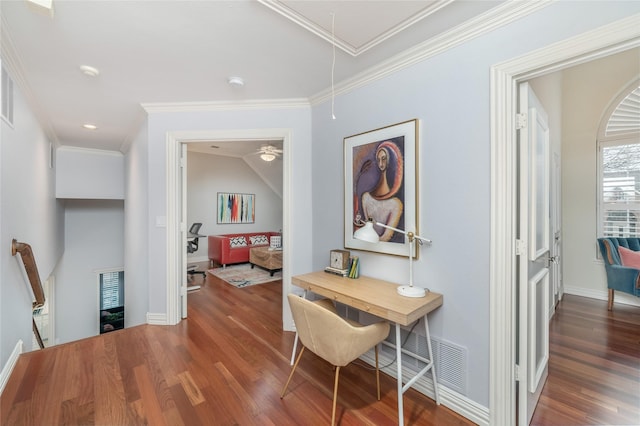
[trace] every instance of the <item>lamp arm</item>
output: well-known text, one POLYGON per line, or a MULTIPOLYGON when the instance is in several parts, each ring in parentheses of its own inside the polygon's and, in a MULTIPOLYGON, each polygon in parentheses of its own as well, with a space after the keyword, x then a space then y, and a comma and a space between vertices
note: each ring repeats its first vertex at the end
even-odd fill
POLYGON ((384 228, 390 229, 403 234, 408 235, 410 240, 415 239, 431 244, 432 240, 422 237, 417 235, 412 232, 399 229, 390 226, 379 222, 375 222, 375 224, 384 228))

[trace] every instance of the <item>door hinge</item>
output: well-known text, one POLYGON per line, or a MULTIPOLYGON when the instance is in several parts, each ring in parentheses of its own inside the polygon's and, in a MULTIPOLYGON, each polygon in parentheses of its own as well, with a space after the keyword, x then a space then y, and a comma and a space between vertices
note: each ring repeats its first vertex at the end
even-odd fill
POLYGON ((515 376, 515 381, 520 381, 521 379, 520 366, 517 364, 515 364, 514 374, 515 376))
POLYGON ((526 254, 527 248, 527 244, 524 240, 518 239, 516 241, 516 255, 522 255, 526 254))
POLYGON ((527 127, 528 123, 528 118, 527 113, 520 113, 516 114, 516 129, 522 129, 527 127))

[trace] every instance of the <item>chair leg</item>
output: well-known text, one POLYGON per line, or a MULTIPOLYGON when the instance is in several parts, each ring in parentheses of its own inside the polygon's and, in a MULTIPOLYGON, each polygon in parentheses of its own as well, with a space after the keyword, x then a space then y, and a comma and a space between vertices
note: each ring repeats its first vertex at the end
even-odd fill
POLYGON ((379 362, 378 349, 378 345, 376 345, 375 348, 375 352, 376 372, 377 392, 377 399, 380 400, 380 384, 379 371, 379 367, 378 360, 379 362))
POLYGON ((334 426, 335 424, 335 416, 337 399, 338 383, 340 369, 339 365, 338 367, 336 367, 335 379, 334 390, 333 400, 332 417, 331 425, 334 426))
POLYGON ((613 306, 614 298, 614 291, 613 289, 609 289, 608 292, 608 310, 611 311, 613 306))
POLYGON ((301 345, 301 350, 293 366, 287 381, 285 384, 280 397, 282 399, 290 382, 296 368, 300 360, 305 349, 305 347, 301 345))

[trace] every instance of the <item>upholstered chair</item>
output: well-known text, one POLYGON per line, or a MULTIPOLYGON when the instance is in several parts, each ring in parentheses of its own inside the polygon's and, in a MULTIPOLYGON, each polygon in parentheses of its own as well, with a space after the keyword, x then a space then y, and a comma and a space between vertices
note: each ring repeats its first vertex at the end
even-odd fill
POLYGON ((375 348, 377 394, 378 401, 380 397, 380 390, 378 360, 378 344, 386 338, 389 332, 389 324, 385 322, 380 322, 368 325, 363 325, 339 316, 332 302, 327 299, 316 301, 311 301, 293 294, 289 294, 288 298, 296 328, 302 347, 281 394, 281 398, 283 397, 304 351, 308 349, 334 366, 335 370, 332 416, 331 424, 335 425, 335 417, 339 374, 340 369, 359 357, 373 347, 375 348))
POLYGON ((620 247, 630 250, 629 255, 631 255, 635 252, 638 257, 640 254, 640 238, 636 237, 609 237, 607 238, 598 238, 598 241, 605 267, 607 279, 608 293, 608 310, 612 310, 614 299, 614 291, 621 291, 636 296, 640 296, 640 268, 633 266, 627 266, 621 257, 620 252, 620 247))

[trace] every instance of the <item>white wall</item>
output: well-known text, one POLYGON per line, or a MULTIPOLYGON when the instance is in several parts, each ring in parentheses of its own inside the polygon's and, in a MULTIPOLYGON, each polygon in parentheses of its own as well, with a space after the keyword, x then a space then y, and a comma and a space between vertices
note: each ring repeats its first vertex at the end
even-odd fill
MULTIPOLYGON (((521 20, 441 53, 402 71, 336 98, 335 105, 336 121, 332 120, 329 102, 313 108, 313 206, 335 206, 325 209, 314 208, 313 225, 314 270, 326 266, 326 252, 343 244, 342 193, 343 177, 342 162, 344 137, 414 118, 421 119, 419 158, 419 233, 433 240, 433 246, 423 247, 420 259, 413 264, 418 283, 444 295, 444 305, 429 316, 432 336, 448 340, 468 349, 467 397, 478 404, 489 407, 489 322, 490 181, 490 66, 640 11, 640 4, 631 2, 557 2, 521 20)), ((362 264, 362 273, 398 283, 405 283, 408 279, 407 259, 358 251, 362 264)))
MULTIPOLYGON (((568 293, 603 299, 607 298, 606 277, 602 262, 596 258, 597 248, 597 190, 598 186, 597 165, 598 158, 596 141, 600 123, 604 113, 616 96, 640 74, 640 60, 637 49, 572 68, 564 72, 563 101, 563 221, 564 226, 563 267, 565 290, 568 293)), ((632 301, 633 297, 618 293, 615 299, 632 301)))
POLYGON ((64 248, 64 220, 62 203, 56 200, 54 194, 54 170, 49 167, 50 143, 26 103, 25 97, 14 84, 14 127, 9 126, 4 120, 0 120, 0 198, 0 366, 4 366, 19 341, 25 342, 24 350, 30 350, 32 335, 31 307, 34 299, 20 257, 11 255, 11 242, 13 238, 30 245, 33 251, 41 281, 45 280, 51 273, 64 248))
MULTIPOLYGON (((124 268, 124 203, 120 200, 67 200, 65 212, 65 251, 56 270, 55 307, 56 343, 65 343, 99 334, 99 289, 96 271, 118 268, 124 268)), ((129 285, 127 272, 125 271, 125 290, 129 285)), ((125 306, 127 301, 125 293, 125 306)), ((125 309, 125 322, 127 313, 125 309)))
MULTIPOLYGON (((192 152, 188 152, 187 191, 187 229, 195 222, 200 222, 204 225, 200 230, 201 235, 213 235, 240 232, 279 231, 282 227, 282 200, 241 158, 226 157, 192 152), (255 194, 255 224, 217 224, 216 218, 217 198, 218 192, 255 194)), ((208 243, 207 238, 200 238, 198 252, 187 255, 191 259, 197 261, 208 259, 208 243)))
POLYGON ((86 149, 74 147, 60 147, 56 153, 56 194, 57 198, 80 199, 124 199, 125 187, 124 157, 120 152, 86 149))
POLYGON ((125 157, 126 181, 126 199, 124 209, 125 216, 124 229, 125 301, 125 327, 133 326, 146 323, 149 303, 149 278, 150 260, 148 254, 148 191, 147 130, 145 122, 133 140, 125 157))

